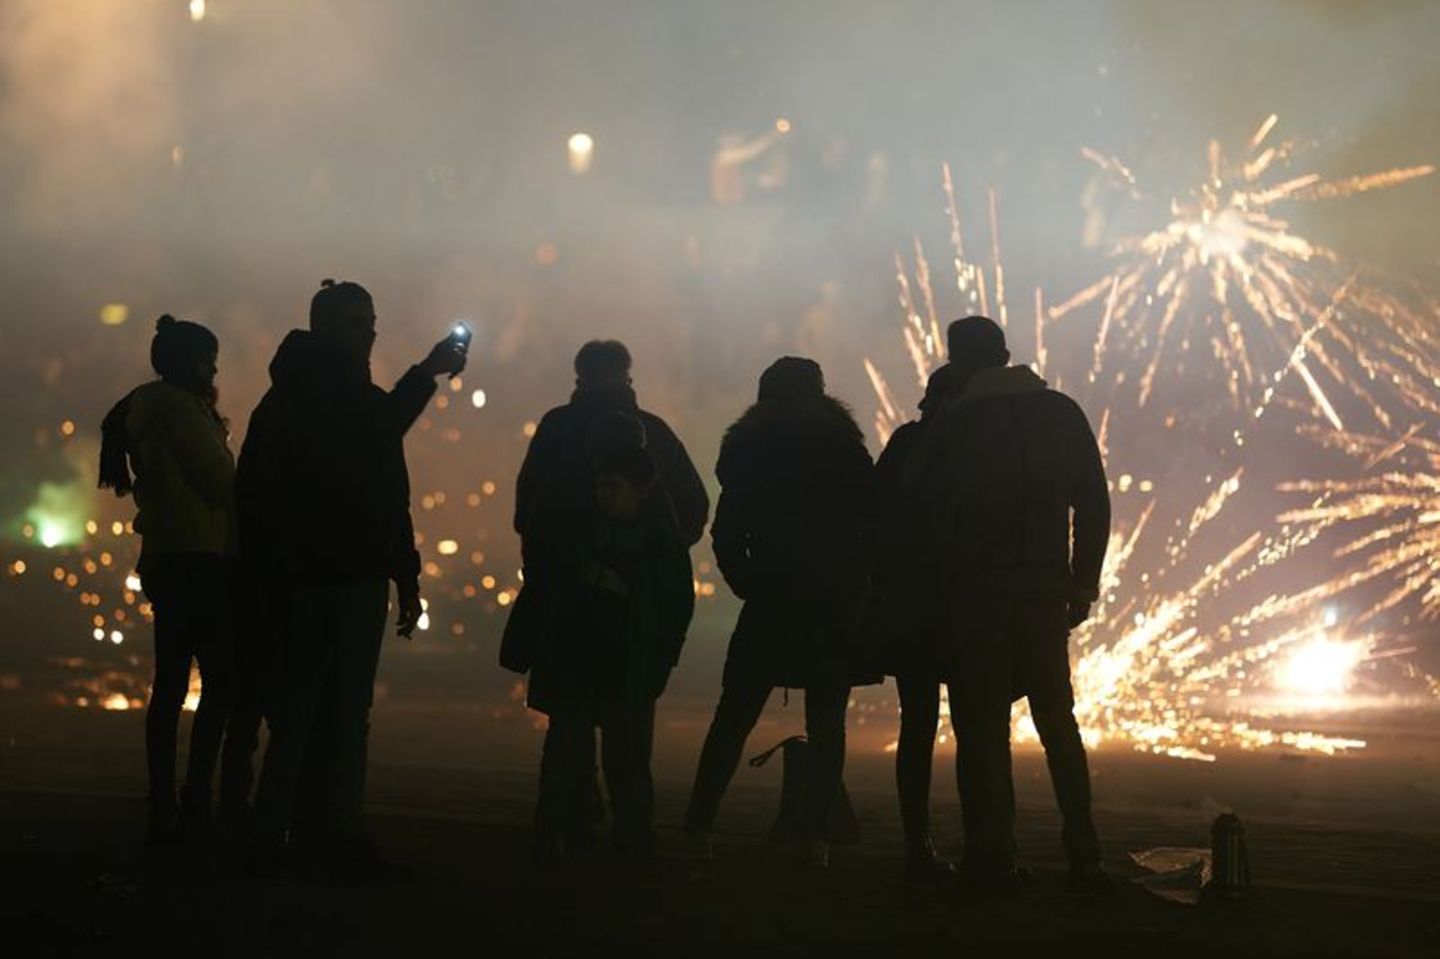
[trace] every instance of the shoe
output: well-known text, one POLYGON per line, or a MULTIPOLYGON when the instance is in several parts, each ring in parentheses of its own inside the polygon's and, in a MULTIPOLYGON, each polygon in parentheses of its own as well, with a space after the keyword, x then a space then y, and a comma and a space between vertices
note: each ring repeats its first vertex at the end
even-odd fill
POLYGON ((172 798, 169 802, 150 799, 147 803, 147 823, 142 843, 147 847, 154 848, 172 845, 177 841, 176 824, 177 805, 172 798))
POLYGON ((1114 896, 1118 890, 1117 884, 1099 861, 1084 861, 1072 863, 1069 876, 1069 890, 1073 893, 1094 896, 1114 896))
POLYGON ((713 835, 710 831, 685 833, 685 843, 686 855, 689 860, 697 862, 712 862, 715 858, 715 853, 713 835))
POLYGON ((801 861, 806 868, 814 870, 828 870, 830 865, 830 844, 822 839, 809 838, 802 842, 801 853, 801 861))
POLYGON ((924 883, 941 883, 953 880, 957 872, 954 863, 939 856, 936 851, 930 836, 926 834, 907 844, 905 874, 910 881, 924 883))
POLYGON ((964 886, 967 893, 975 896, 989 898, 1018 898, 1024 893, 1024 883, 1018 870, 1012 867, 998 869, 966 870, 963 874, 964 886))
POLYGON ((187 794, 180 804, 175 826, 178 838, 186 845, 200 845, 208 841, 214 834, 209 795, 193 798, 187 794))
POLYGON ((325 863, 325 873, 327 881, 347 885, 388 885, 409 881, 415 876, 412 867, 385 859, 368 836, 355 836, 341 839, 336 842, 325 863))

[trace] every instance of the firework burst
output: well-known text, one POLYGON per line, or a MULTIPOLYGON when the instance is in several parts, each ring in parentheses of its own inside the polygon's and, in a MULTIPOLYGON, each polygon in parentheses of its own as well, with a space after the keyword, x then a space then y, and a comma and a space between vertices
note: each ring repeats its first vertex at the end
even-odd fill
MULTIPOLYGON (((1432 603, 1440 522, 1432 472, 1345 483, 1295 484, 1317 494, 1308 510, 1288 512, 1272 530, 1236 533, 1217 521, 1243 487, 1244 468, 1205 481, 1197 497, 1178 489, 1167 492, 1163 510, 1153 483, 1116 470, 1117 521, 1093 618, 1074 633, 1076 714, 1087 743, 1112 742, 1183 759, 1214 760, 1217 749, 1282 747, 1330 754, 1365 746, 1361 740, 1259 720, 1262 714, 1344 708, 1374 662, 1409 650, 1388 648, 1379 632, 1363 630, 1373 616, 1415 594, 1432 603), (1267 584, 1295 579, 1292 558, 1331 527, 1367 515, 1385 524, 1336 551, 1341 556, 1370 555, 1366 568, 1290 590, 1267 584), (1333 603, 1346 589, 1385 573, 1401 585, 1366 615, 1341 623, 1333 603)), ((1034 367, 1044 374, 1049 325, 1093 301, 1103 304, 1092 362, 1080 385, 1081 399, 1104 406, 1103 380, 1113 351, 1147 349, 1139 399, 1144 406, 1173 344, 1188 351, 1197 329, 1206 332, 1227 376, 1236 413, 1223 444, 1237 456, 1268 409, 1299 407, 1311 424, 1301 429, 1377 463, 1397 450, 1396 440, 1370 439, 1334 428, 1344 421, 1322 383, 1341 383, 1387 431, 1400 411, 1436 413, 1440 366, 1436 364, 1434 308, 1418 297, 1403 298, 1365 282, 1357 271, 1340 277, 1337 255, 1292 234, 1269 208, 1285 200, 1327 199, 1389 186, 1433 172, 1426 166, 1326 183, 1312 174, 1265 187, 1265 172, 1289 158, 1292 144, 1265 147, 1273 119, 1252 138, 1250 157, 1232 174, 1215 146, 1211 148, 1211 176, 1189 205, 1175 203, 1169 227, 1122 244, 1122 266, 1055 309, 1046 310, 1040 288, 1034 292, 1034 367), (1281 392, 1290 380, 1303 382, 1308 403, 1281 392), (1362 315, 1379 321, 1353 326, 1348 319, 1362 315), (1159 309, 1158 332, 1148 329, 1159 309)), ((930 264, 917 237, 911 260, 895 255, 903 340, 918 386, 946 359, 930 264)), ((967 259, 949 168, 943 172, 956 290, 962 312, 988 312, 1004 289, 993 201, 989 263, 967 259)), ((868 358, 865 365, 877 398, 875 429, 883 442, 907 416, 885 378, 868 358)), ((1132 174, 1116 160, 1091 156, 1142 199, 1132 174)), ((1016 714, 1017 737, 1034 739, 1034 725, 1023 707, 1016 714)), ((1111 413, 1106 407, 1097 432, 1104 453, 1111 413)), ((1434 687, 1434 679, 1403 663, 1413 678, 1434 687)), ((1401 441, 1420 444, 1417 427, 1401 441)))
MULTIPOLYGON (((1345 266, 1337 253, 1294 232, 1280 211, 1288 204, 1336 199, 1396 186, 1434 173, 1434 165, 1419 165, 1326 181, 1317 173, 1284 176, 1298 147, 1296 141, 1271 142, 1277 119, 1273 114, 1257 129, 1240 159, 1229 159, 1215 140, 1209 144, 1206 176, 1184 196, 1169 200, 1165 222, 1155 230, 1121 238, 1113 246, 1116 269, 1047 311, 1047 320, 1057 321, 1093 306, 1100 314, 1088 380, 1126 386, 1125 370, 1112 370, 1114 354, 1140 359, 1141 372, 1133 381, 1139 405, 1146 406, 1169 375, 1184 377, 1198 368, 1219 373, 1233 409, 1257 414, 1292 380, 1304 390, 1288 400, 1337 429, 1344 429, 1351 405, 1385 429, 1392 428, 1390 392, 1406 403, 1434 409, 1434 386, 1440 382, 1436 329, 1430 312, 1368 280, 1366 271, 1345 266)), ((1120 160, 1086 149, 1083 154, 1134 201, 1151 202, 1134 173, 1120 160)))

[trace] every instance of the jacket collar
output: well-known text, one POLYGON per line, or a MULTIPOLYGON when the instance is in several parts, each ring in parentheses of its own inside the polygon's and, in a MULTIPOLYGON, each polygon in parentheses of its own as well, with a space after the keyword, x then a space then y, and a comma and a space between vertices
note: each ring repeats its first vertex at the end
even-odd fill
POLYGON ((1046 389, 1046 381, 1027 366, 1015 365, 1007 367, 992 367, 982 369, 973 374, 963 393, 955 401, 956 405, 964 405, 990 398, 1036 393, 1046 389))

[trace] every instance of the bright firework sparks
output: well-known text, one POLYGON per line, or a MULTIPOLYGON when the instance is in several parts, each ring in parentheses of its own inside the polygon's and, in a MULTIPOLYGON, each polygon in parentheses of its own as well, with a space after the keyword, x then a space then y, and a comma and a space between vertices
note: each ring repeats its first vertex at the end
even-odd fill
MULTIPOLYGON (((1209 143, 1207 176, 1185 196, 1168 202, 1168 220, 1156 230, 1120 239, 1112 250, 1119 263, 1112 272, 1048 311, 1051 322, 1074 314, 1082 307, 1097 303, 1100 314, 1089 381, 1125 383, 1124 372, 1109 373, 1111 354, 1138 356, 1144 364, 1136 386, 1140 406, 1149 401, 1166 373, 1205 365, 1212 356, 1234 408, 1257 413, 1287 379, 1303 383, 1308 409, 1338 430, 1346 427, 1341 393, 1349 394, 1384 429, 1392 426, 1387 404, 1375 394, 1378 383, 1405 398, 1434 408, 1433 386, 1437 381, 1437 334, 1430 315, 1367 283, 1363 272, 1344 268, 1337 253, 1294 233, 1278 211, 1284 204, 1333 199, 1393 187, 1436 171, 1428 164, 1326 181, 1317 173, 1277 177, 1296 149, 1295 141, 1270 142, 1277 120, 1273 114, 1254 132, 1241 159, 1227 159, 1216 140, 1209 143)), ((1136 201, 1149 201, 1131 170, 1119 160, 1087 149, 1083 153, 1136 201)))
POLYGON ((1440 441, 1423 434, 1418 426, 1395 440, 1344 433, 1323 438, 1364 459, 1367 468, 1379 468, 1407 452, 1418 454, 1423 461, 1413 469, 1397 468, 1351 480, 1305 480, 1282 485, 1282 490, 1315 494, 1310 505, 1281 514, 1280 521, 1306 526, 1305 536, 1312 538, 1329 529, 1360 529, 1332 551, 1339 561, 1358 561, 1358 565, 1328 580, 1319 588, 1339 592, 1379 579, 1388 580, 1393 587, 1361 616, 1362 622, 1415 597, 1420 602, 1422 620, 1440 620, 1440 441))
MULTIPOLYGON (((1074 633, 1076 714, 1087 743, 1125 742, 1140 750, 1182 758, 1212 761, 1218 748, 1253 749, 1280 746, 1329 754, 1365 746, 1360 740, 1301 730, 1276 730, 1256 723, 1248 704, 1258 697, 1288 697, 1308 709, 1341 706, 1363 663, 1406 650, 1375 654, 1376 637, 1345 635, 1332 610, 1314 612, 1356 583, 1355 573, 1310 588, 1246 601, 1236 589, 1310 544, 1323 528, 1364 513, 1386 516, 1410 502, 1417 518, 1351 544, 1347 555, 1409 532, 1415 541, 1388 546, 1372 559, 1373 574, 1396 572, 1409 587, 1390 596, 1391 606, 1417 590, 1415 575, 1426 568, 1431 596, 1437 555, 1435 487, 1415 478, 1386 477, 1389 500, 1333 501, 1327 513, 1288 514, 1278 529, 1226 544, 1204 533, 1241 487, 1243 469, 1213 481, 1193 510, 1160 521, 1152 498, 1113 533, 1099 602, 1089 623, 1074 633), (1134 560, 1148 536, 1163 558, 1158 567, 1134 560), (1413 494, 1428 488, 1429 506, 1403 499, 1397 486, 1413 494)), ((1110 336, 1130 346, 1147 342, 1143 327, 1158 296, 1166 301, 1140 394, 1142 406, 1152 389, 1170 331, 1204 313, 1205 301, 1193 297, 1197 273, 1205 273, 1227 335, 1214 341, 1215 355, 1226 362, 1234 401, 1249 399, 1239 388, 1256 380, 1267 385, 1247 406, 1256 418, 1280 401, 1275 389, 1291 375, 1304 382, 1325 423, 1341 421, 1308 361, 1367 401, 1377 421, 1388 429, 1392 416, 1366 383, 1389 383, 1402 408, 1433 413, 1440 370, 1429 354, 1434 335, 1431 313, 1348 277, 1322 295, 1323 278, 1299 276, 1297 264, 1314 260, 1333 265, 1336 256, 1293 235, 1266 208, 1283 199, 1330 198, 1390 185, 1432 172, 1429 166, 1328 183, 1308 175, 1271 188, 1258 185, 1262 173, 1291 150, 1289 145, 1260 150, 1273 125, 1271 120, 1257 134, 1240 176, 1248 187, 1225 192, 1219 149, 1212 149, 1212 176, 1190 207, 1176 204, 1170 228, 1133 241, 1130 251, 1142 256, 1052 311, 1045 311, 1041 290, 1035 290, 1035 368, 1044 373, 1047 322, 1102 296, 1105 300, 1089 384, 1103 371, 1110 336), (1277 366, 1269 376, 1255 374, 1258 350, 1243 335, 1227 296, 1233 287, 1259 321, 1277 366), (1361 342, 1338 322, 1351 309, 1383 318, 1382 334, 1361 342)), ((904 342, 919 385, 946 359, 929 264, 917 238, 912 272, 896 257, 904 342)), ((990 270, 966 259, 949 168, 944 173, 957 290, 966 311, 989 312, 989 290, 1004 290, 991 195, 992 237, 990 270)), ((878 399, 875 429, 883 442, 907 418, 882 374, 868 358, 865 365, 878 399)), ((1035 728, 1023 706, 1015 718, 1019 739, 1035 739, 1035 728)), ((1113 486, 1118 494, 1131 492, 1133 478, 1122 474, 1113 486)), ((1244 445, 1244 425, 1231 434, 1236 449, 1244 445)), ((1122 165, 1107 160, 1101 165, 1130 179, 1122 165)), ((1104 449, 1108 409, 1097 432, 1104 449)))

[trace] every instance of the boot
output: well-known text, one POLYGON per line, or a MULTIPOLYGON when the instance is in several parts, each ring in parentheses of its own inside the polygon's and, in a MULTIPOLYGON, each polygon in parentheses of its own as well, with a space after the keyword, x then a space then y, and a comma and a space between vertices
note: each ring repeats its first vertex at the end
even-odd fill
POLYGON ((146 847, 159 847, 173 844, 176 839, 176 822, 177 804, 173 797, 152 797, 147 800, 147 823, 143 841, 146 847))
POLYGON ((205 843, 212 835, 211 801, 208 793, 201 794, 188 789, 182 790, 183 795, 176 819, 176 831, 179 839, 189 845, 205 843))
POLYGON ((1113 896, 1118 890, 1117 885, 1099 860, 1083 860, 1070 863, 1069 888, 1072 893, 1094 896, 1113 896))
POLYGON ((956 877, 956 869, 954 863, 939 856, 936 851, 931 836, 927 833, 921 833, 907 840, 905 871, 910 880, 918 882, 948 882, 956 877))

